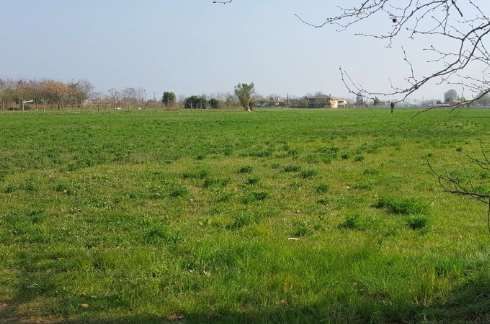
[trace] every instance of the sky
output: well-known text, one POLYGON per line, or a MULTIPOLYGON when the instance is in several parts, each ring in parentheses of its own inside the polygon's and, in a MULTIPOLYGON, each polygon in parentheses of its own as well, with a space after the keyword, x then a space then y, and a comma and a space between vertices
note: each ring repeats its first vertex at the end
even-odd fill
MULTIPOLYGON (((0 77, 9 78, 55 79, 66 81, 82 79, 89 80, 102 92, 112 88, 136 87, 146 89, 149 96, 160 96, 164 90, 171 90, 180 95, 225 93, 233 90, 234 85, 240 82, 255 82, 258 93, 298 96, 319 91, 339 96, 348 96, 340 77, 339 66, 345 67, 354 79, 370 90, 385 90, 391 82, 402 81, 409 71, 401 59, 401 47, 396 45, 388 49, 385 43, 355 36, 347 32, 340 33, 330 26, 320 29, 311 28, 299 22, 293 15, 297 13, 314 22, 320 22, 322 18, 339 12, 335 5, 341 4, 345 6, 354 0, 235 0, 232 5, 213 5, 211 0, 2 0, 0 15, 0 77)), ((446 88, 429 87, 417 94, 420 98, 441 97, 446 88)), ((389 27, 389 21, 371 23, 389 27)))

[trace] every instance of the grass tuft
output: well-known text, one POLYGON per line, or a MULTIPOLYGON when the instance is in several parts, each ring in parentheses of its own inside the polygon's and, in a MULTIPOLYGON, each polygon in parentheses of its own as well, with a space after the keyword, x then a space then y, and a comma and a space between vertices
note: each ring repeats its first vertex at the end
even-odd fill
POLYGON ((260 182, 260 178, 256 177, 249 177, 245 182, 246 185, 255 185, 259 183, 260 182))
POLYGON ((284 172, 288 173, 292 173, 301 171, 301 167, 297 165, 288 165, 284 167, 284 172))
POLYGON ((199 170, 195 171, 192 171, 183 173, 182 178, 185 179, 190 179, 203 180, 209 176, 209 172, 206 170, 199 170))
POLYGON ((256 215, 246 212, 242 212, 234 217, 233 223, 226 227, 229 229, 233 230, 237 230, 242 228, 256 223, 258 219, 257 219, 256 215))
POLYGON ((311 234, 313 232, 312 231, 306 222, 302 221, 297 221, 295 222, 294 222, 292 231, 291 233, 292 237, 300 238, 311 234))
POLYGON ((320 184, 320 185, 316 187, 316 192, 320 194, 323 194, 328 192, 330 188, 329 187, 327 184, 320 184))
POLYGON ((253 172, 253 167, 249 166, 245 166, 241 167, 238 171, 238 173, 243 174, 249 174, 253 172))
POLYGON ((418 216, 412 216, 408 219, 407 224, 412 230, 419 230, 426 229, 428 225, 428 219, 424 216, 416 215, 418 216))
POLYGON ((189 192, 186 187, 180 186, 173 186, 169 192, 169 196, 173 198, 185 197, 186 196, 190 193, 189 192))
POLYGON ((378 201, 373 207, 380 209, 385 209, 392 214, 405 215, 428 214, 428 205, 414 198, 410 199, 406 199, 390 197, 382 197, 378 201))
POLYGON ((242 199, 242 202, 246 204, 254 203, 263 201, 269 197, 268 193, 264 192, 252 192, 242 199))
POLYGON ((357 215, 351 215, 353 216, 348 216, 338 227, 341 229, 357 230, 361 230, 362 228, 359 216, 357 215))
POLYGON ((300 173, 300 177, 304 179, 309 179, 314 177, 318 175, 318 171, 317 170, 309 169, 310 170, 305 170, 300 173))

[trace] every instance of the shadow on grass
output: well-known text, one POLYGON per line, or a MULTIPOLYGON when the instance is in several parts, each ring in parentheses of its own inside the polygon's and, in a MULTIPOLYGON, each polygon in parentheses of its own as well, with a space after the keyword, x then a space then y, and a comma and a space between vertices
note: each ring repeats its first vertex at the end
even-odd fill
POLYGON ((440 322, 481 323, 490 323, 490 271, 471 280, 466 284, 454 290, 445 304, 434 306, 424 310, 427 319, 440 322))
MULTIPOLYGON (((310 305, 276 305, 264 310, 245 309, 241 312, 185 313, 172 316, 161 316, 148 314, 120 315, 131 311, 129 305, 125 305, 117 296, 106 296, 104 300, 91 301, 91 309, 81 309, 80 305, 86 301, 83 296, 76 296, 58 286, 50 272, 54 270, 47 265, 45 259, 40 260, 27 254, 20 254, 18 266, 20 271, 16 298, 8 305, 0 303, 0 323, 86 323, 254 323, 319 323, 323 322, 381 323, 417 323, 421 322, 442 323, 490 323, 490 273, 483 273, 453 290, 445 302, 427 307, 423 307, 407 302, 401 305, 384 303, 374 296, 369 299, 361 299, 361 303, 349 304, 350 298, 341 298, 335 306, 331 301, 325 301, 310 305), (36 319, 26 318, 21 309, 26 309, 44 299, 48 299, 61 301, 59 305, 52 308, 35 311, 40 315, 36 319), (53 314, 57 314, 57 318, 53 319, 53 314)), ((64 271, 61 267, 56 271, 64 271)))
POLYGON ((490 275, 483 275, 456 289, 453 292, 445 303, 425 308, 414 305, 403 314, 378 314, 377 318, 371 317, 365 310, 360 313, 358 307, 351 305, 342 305, 337 309, 345 311, 336 313, 330 316, 323 314, 321 304, 312 306, 294 307, 285 306, 276 310, 261 312, 224 313, 211 317, 207 314, 188 314, 182 319, 177 318, 172 320, 167 317, 163 317, 148 315, 139 315, 109 320, 98 319, 67 321, 63 322, 72 324, 91 323, 169 323, 175 322, 186 323, 324 323, 342 323, 346 322, 357 323, 419 323, 423 322, 436 323, 490 323, 490 275))

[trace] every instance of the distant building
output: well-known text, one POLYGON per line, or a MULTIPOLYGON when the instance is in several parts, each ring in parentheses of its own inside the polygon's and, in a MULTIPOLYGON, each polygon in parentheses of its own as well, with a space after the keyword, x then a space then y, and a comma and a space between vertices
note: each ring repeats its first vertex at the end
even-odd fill
POLYGON ((307 108, 308 106, 308 101, 305 96, 302 98, 289 98, 288 103, 288 107, 293 108, 307 108))
POLYGON ((319 96, 306 97, 306 100, 308 104, 308 108, 325 108, 330 106, 330 97, 328 96, 319 95, 319 96))
POLYGON ((330 97, 329 103, 329 107, 333 109, 337 109, 340 107, 344 107, 348 105, 348 101, 344 99, 330 97))
POLYGON ((348 105, 348 101, 346 99, 331 97, 333 96, 321 95, 315 96, 306 96, 301 98, 289 99, 289 107, 296 108, 310 108, 314 109, 323 108, 329 108, 336 109, 340 107, 344 107, 348 105))
POLYGON ((348 105, 348 101, 344 99, 332 97, 333 96, 317 96, 315 97, 308 97, 307 99, 308 103, 308 107, 313 108, 328 108, 337 109, 340 107, 344 107, 348 105))

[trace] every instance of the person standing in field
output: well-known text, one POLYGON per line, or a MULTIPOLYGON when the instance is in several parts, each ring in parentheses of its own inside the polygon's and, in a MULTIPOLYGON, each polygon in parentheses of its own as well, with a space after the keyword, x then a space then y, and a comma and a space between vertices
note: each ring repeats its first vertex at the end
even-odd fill
POLYGON ((395 107, 395 103, 393 102, 390 103, 390 109, 392 115, 394 112, 395 107))

